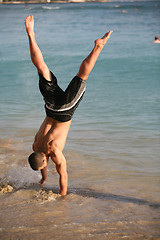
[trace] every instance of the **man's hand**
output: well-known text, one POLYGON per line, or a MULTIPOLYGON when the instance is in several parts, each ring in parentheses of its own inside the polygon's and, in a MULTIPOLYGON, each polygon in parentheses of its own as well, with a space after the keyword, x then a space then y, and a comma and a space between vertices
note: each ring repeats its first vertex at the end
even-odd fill
POLYGON ((41 187, 43 185, 46 180, 46 178, 45 180, 42 176, 42 178, 39 183, 40 183, 41 187))
POLYGON ((39 181, 40 185, 41 185, 45 184, 44 183, 47 179, 47 167, 45 167, 41 170, 42 178, 40 182, 39 181))

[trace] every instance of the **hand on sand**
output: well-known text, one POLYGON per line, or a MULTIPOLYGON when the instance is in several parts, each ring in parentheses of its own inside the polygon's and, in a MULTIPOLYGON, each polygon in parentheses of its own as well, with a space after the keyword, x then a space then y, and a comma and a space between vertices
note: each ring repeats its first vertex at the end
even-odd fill
POLYGON ((47 179, 42 178, 39 183, 40 183, 41 187, 43 185, 46 180, 47 179))

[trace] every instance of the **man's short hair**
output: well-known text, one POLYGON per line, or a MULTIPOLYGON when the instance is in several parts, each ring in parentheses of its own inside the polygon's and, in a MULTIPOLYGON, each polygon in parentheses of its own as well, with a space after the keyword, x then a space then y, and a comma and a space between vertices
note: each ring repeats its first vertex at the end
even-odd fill
POLYGON ((44 162, 43 163, 44 155, 42 153, 38 152, 33 152, 28 158, 29 163, 32 169, 36 171, 41 167, 43 166, 44 162))

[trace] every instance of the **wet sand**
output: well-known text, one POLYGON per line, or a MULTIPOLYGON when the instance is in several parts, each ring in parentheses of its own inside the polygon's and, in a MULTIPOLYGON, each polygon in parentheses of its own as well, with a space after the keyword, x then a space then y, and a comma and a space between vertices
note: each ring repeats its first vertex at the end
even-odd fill
MULTIPOLYGON (((56 172, 52 165, 49 166, 49 179, 43 188, 38 183, 41 174, 32 171, 28 165, 18 160, 21 156, 21 150, 13 150, 11 145, 7 145, 8 140, 3 147, 3 151, 6 155, 3 160, 3 163, 6 162, 6 167, 1 168, 3 171, 3 176, 0 181, 0 214, 1 218, 0 229, 0 237, 5 240, 10 239, 50 239, 69 240, 90 239, 103 240, 107 239, 112 240, 118 239, 140 240, 158 240, 160 237, 159 225, 160 227, 160 204, 158 201, 158 194, 149 198, 144 186, 144 192, 139 192, 137 184, 137 180, 135 180, 135 188, 130 191, 123 191, 123 185, 119 181, 116 186, 112 178, 112 172, 108 173, 108 182, 105 183, 105 188, 96 184, 92 180, 92 185, 88 186, 82 176, 86 174, 84 170, 79 168, 79 174, 75 168, 78 163, 73 164, 74 159, 78 160, 81 156, 76 153, 65 152, 69 161, 69 183, 68 194, 66 197, 62 197, 58 194, 59 190, 56 172), (8 167, 8 164, 13 157, 17 160, 8 167)), ((125 183, 126 185, 129 189, 129 183, 125 183)))

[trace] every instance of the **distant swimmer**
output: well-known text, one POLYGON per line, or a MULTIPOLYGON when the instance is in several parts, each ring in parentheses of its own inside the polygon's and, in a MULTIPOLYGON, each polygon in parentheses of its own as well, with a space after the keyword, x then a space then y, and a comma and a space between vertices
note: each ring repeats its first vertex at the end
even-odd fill
POLYGON ((25 3, 25 9, 28 9, 28 5, 29 4, 25 3))
POLYGON ((159 37, 157 36, 155 36, 155 41, 154 39, 153 43, 160 43, 159 37))
POLYGON ((120 11, 123 13, 127 13, 129 11, 123 10, 120 11))
POLYGON ((98 57, 104 46, 108 40, 112 32, 111 30, 107 33, 100 39, 95 40, 95 44, 93 49, 89 55, 85 58, 81 64, 78 72, 74 78, 70 82, 66 90, 64 92, 58 85, 57 80, 53 73, 49 69, 44 61, 42 54, 37 44, 35 39, 34 26, 34 18, 31 14, 25 20, 26 31, 28 35, 30 49, 30 53, 32 62, 37 69, 39 77, 39 85, 40 91, 44 99, 45 105, 46 116, 35 137, 33 145, 33 153, 29 156, 28 160, 30 165, 33 170, 41 170, 42 178, 40 182, 41 186, 46 181, 47 177, 47 165, 49 158, 55 163, 57 172, 58 172, 59 176, 60 194, 63 196, 67 194, 67 184, 68 180, 66 160, 62 152, 64 148, 71 122, 74 112, 78 106, 85 92, 86 81, 95 64, 98 57))

